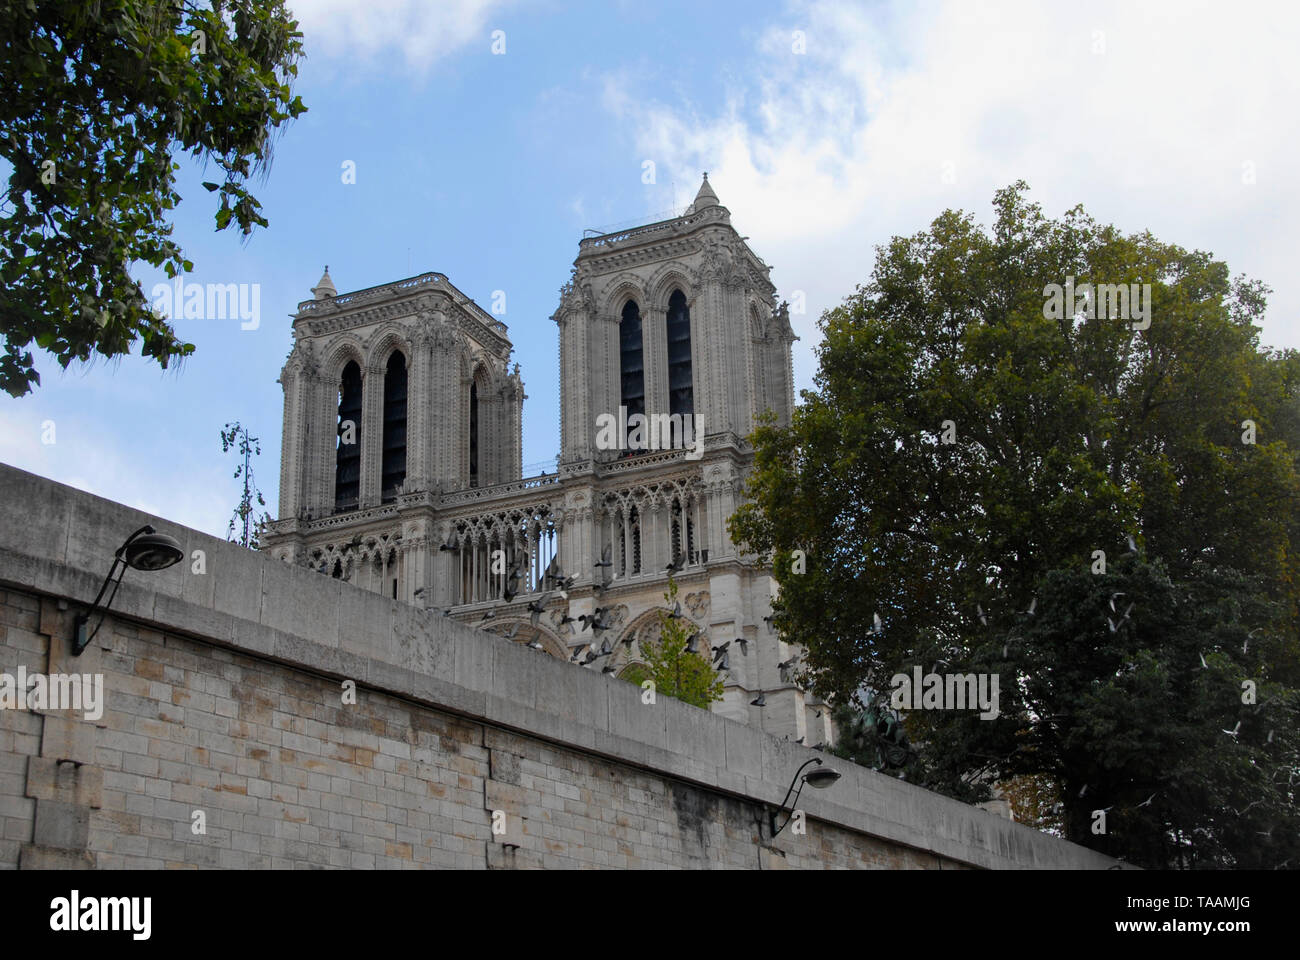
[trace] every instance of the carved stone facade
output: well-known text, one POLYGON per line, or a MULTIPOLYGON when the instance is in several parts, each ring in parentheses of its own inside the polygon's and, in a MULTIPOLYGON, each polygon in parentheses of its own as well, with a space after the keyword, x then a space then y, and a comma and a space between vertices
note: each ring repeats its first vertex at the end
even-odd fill
POLYGON ((339 297, 326 274, 294 319, 295 344, 282 375, 285 404, 280 516, 267 540, 272 554, 511 637, 557 657, 586 661, 588 651, 611 650, 585 667, 622 673, 639 661, 639 639, 656 636, 671 563, 683 612, 713 647, 732 640, 725 671, 725 697, 713 710, 812 746, 830 739, 829 713, 788 680, 792 652, 765 623, 775 585, 768 572, 736 551, 727 529, 753 458, 745 438, 765 411, 788 425, 794 405, 790 323, 762 262, 733 227, 706 178, 692 206, 675 219, 584 238, 553 318, 560 332, 561 444, 558 474, 521 478, 522 380, 508 368, 512 348, 505 328, 436 273, 339 297), (690 413, 702 441, 643 451, 601 442, 600 418, 617 420, 630 401, 648 416, 690 413), (351 361, 362 370, 359 492, 356 503, 338 496, 344 367, 351 361), (384 380, 394 350, 407 360, 406 474, 402 487, 385 492, 379 478, 392 457, 384 380), (551 563, 569 582, 561 592, 547 573, 551 563), (596 634, 587 621, 600 610, 596 634))

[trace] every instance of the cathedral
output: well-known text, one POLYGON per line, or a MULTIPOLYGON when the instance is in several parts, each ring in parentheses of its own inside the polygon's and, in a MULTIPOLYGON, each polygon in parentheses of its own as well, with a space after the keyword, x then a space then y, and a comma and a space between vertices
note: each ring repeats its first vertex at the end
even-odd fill
POLYGON ((555 472, 522 477, 523 382, 506 326, 436 272, 340 295, 327 271, 293 318, 294 344, 281 374, 284 408, 279 513, 263 543, 272 556, 459 620, 614 679, 637 676, 641 640, 657 638, 670 575, 677 582, 679 612, 699 635, 699 650, 730 644, 713 658, 726 686, 713 711, 781 737, 816 745, 831 739, 829 710, 791 680, 797 651, 783 643, 767 623, 775 583, 768 570, 737 551, 727 531, 753 457, 745 438, 766 411, 788 425, 794 405, 790 324, 764 264, 735 229, 706 176, 693 203, 677 218, 583 238, 557 310, 561 396, 561 447, 555 472))

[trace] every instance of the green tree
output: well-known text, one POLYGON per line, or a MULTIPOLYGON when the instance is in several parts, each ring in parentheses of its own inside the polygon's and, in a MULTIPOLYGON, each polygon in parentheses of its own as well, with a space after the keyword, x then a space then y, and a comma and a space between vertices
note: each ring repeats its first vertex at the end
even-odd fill
MULTIPOLYGON (((682 616, 674 616, 671 611, 677 606, 678 585, 670 575, 668 592, 664 596, 671 610, 660 612, 660 635, 657 641, 641 640, 640 647, 645 664, 642 679, 654 681, 656 694, 669 696, 705 709, 713 702, 722 699, 724 684, 722 677, 714 671, 710 656, 691 652, 689 648, 692 636, 697 636, 697 645, 702 638, 694 623, 682 616)), ((707 640, 703 649, 708 649, 707 640)))
MULTIPOLYGON (((1061 785, 1063 829, 1070 838, 1151 864, 1251 863, 1245 825, 1284 822, 1296 758, 1294 690, 1300 671, 1300 354, 1263 349, 1257 339, 1267 288, 1230 275, 1213 257, 1097 224, 1078 207, 1052 221, 1026 199, 1022 182, 996 194, 994 228, 987 234, 967 215, 945 211, 927 231, 882 247, 869 283, 821 319, 818 377, 785 431, 768 422, 754 433, 755 469, 731 529, 735 540, 771 562, 780 589, 773 620, 786 640, 807 648, 806 674, 816 692, 843 702, 864 686, 885 691, 896 672, 1001 670, 1002 716, 991 722, 948 711, 910 713, 908 729, 924 760, 926 783, 964 799, 984 800, 993 780, 1038 773, 1061 785), (1151 284, 1150 327, 1136 330, 1125 318, 1045 310, 1049 284, 1151 284), (1283 786, 1230 825, 1223 811, 1244 809, 1254 783, 1241 766, 1253 764, 1283 786), (1096 836, 1090 811, 1110 806, 1102 785, 1140 818, 1096 836), (1273 691, 1248 708, 1233 683, 1249 679, 1273 691), (807 553, 806 573, 790 563, 795 548, 807 553), (1208 778, 1203 789, 1182 788, 1197 777, 1208 778)), ((1259 856, 1285 863, 1273 834, 1259 856)))
POLYGON ((266 506, 263 495, 257 487, 253 472, 252 457, 261 454, 259 438, 251 437, 246 429, 237 421, 225 425, 221 434, 223 454, 235 448, 241 459, 234 472, 233 477, 242 480, 242 496, 228 527, 228 539, 254 550, 259 549, 261 537, 270 518, 264 509, 259 515, 256 508, 266 506))
POLYGON ((172 237, 169 213, 181 198, 174 188, 178 151, 217 165, 220 182, 203 185, 218 194, 217 230, 237 223, 244 236, 267 222, 246 182, 270 166, 272 131, 307 109, 289 88, 302 52, 297 25, 282 0, 90 0, 19 0, 0 5, 0 89, 0 156, 12 167, 0 212, 0 325, 6 345, 0 360, 0 387, 18 397, 40 383, 30 345, 49 351, 63 368, 97 353, 109 358, 128 353, 136 342, 163 367, 194 352, 151 307, 129 269, 137 261, 163 268, 169 277, 194 269, 172 237))

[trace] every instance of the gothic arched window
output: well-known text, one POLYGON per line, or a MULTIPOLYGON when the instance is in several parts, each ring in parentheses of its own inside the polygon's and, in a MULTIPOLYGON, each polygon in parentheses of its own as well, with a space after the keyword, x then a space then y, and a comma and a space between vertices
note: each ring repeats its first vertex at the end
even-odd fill
POLYGON ((643 367, 642 327, 639 309, 635 301, 629 300, 623 309, 620 327, 620 341, 621 403, 627 410, 627 416, 645 413, 645 395, 643 367))
POLYGON ((641 572, 641 534, 639 513, 637 507, 633 506, 628 516, 626 549, 625 558, 625 570, 631 574, 637 574, 641 572))
POLYGON ((407 373, 405 357, 401 352, 394 352, 389 358, 385 375, 384 390, 381 491, 384 500, 394 499, 397 488, 404 482, 406 475, 407 391, 407 373))
POLYGON ((358 505, 359 491, 361 447, 360 431, 362 407, 362 380, 360 368, 354 360, 345 365, 341 378, 338 411, 336 460, 335 511, 354 508, 358 505))
POLYGON ((478 487, 479 469, 479 448, 478 417, 479 409, 477 387, 477 380, 471 383, 469 403, 469 486, 478 487))
POLYGON ((679 288, 674 291, 669 300, 666 328, 669 384, 670 415, 693 415, 693 381, 692 374, 690 318, 685 296, 679 288))

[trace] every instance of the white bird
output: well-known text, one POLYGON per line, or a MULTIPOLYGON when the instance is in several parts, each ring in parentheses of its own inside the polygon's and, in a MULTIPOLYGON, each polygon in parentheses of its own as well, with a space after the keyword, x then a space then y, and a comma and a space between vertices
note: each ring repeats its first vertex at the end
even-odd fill
POLYGON ((1242 650, 1243 654, 1247 653, 1250 638, 1254 636, 1255 633, 1260 632, 1261 628, 1257 628, 1248 634, 1243 644, 1242 650))
POLYGON ((1113 621, 1107 616, 1107 621, 1110 627, 1110 631, 1113 633, 1117 632, 1118 627, 1130 619, 1130 614, 1134 604, 1130 603, 1123 615, 1118 621, 1113 621))
POLYGON ((1202 652, 1199 655, 1201 664, 1204 669, 1208 669, 1208 665, 1202 652))
POLYGON ((1036 596, 1031 599, 1031 603, 1026 612, 1030 616, 1034 616, 1036 608, 1037 600, 1036 596))
POLYGON ((1153 793, 1152 795, 1142 802, 1137 805, 1139 807, 1145 807, 1150 805, 1157 794, 1153 793))
POLYGON ((1240 719, 1236 724, 1233 729, 1221 731, 1235 739, 1238 735, 1241 724, 1240 719))
POLYGON ((977 603, 977 613, 982 625, 987 626, 987 620, 981 605, 977 603))

